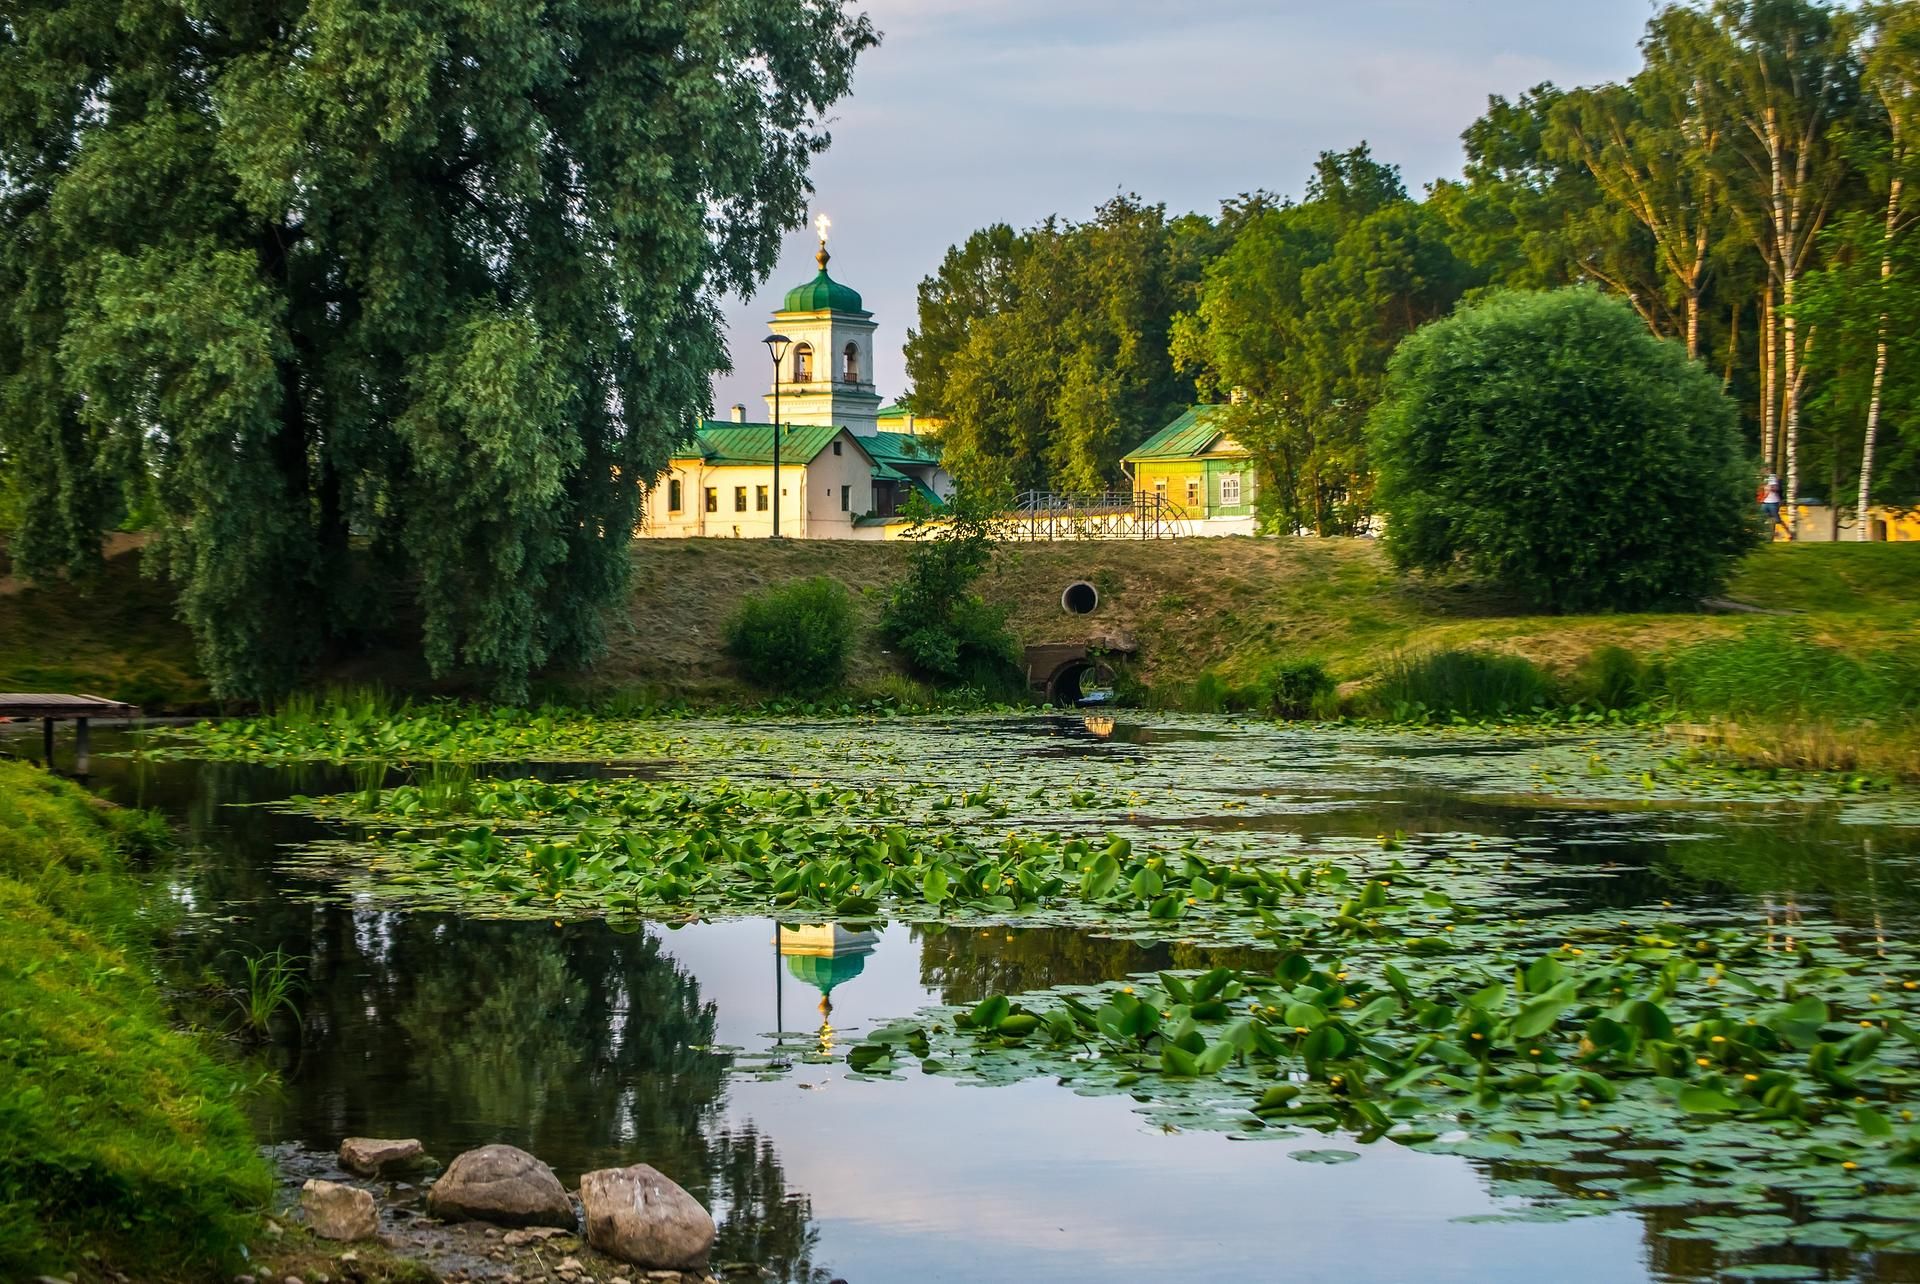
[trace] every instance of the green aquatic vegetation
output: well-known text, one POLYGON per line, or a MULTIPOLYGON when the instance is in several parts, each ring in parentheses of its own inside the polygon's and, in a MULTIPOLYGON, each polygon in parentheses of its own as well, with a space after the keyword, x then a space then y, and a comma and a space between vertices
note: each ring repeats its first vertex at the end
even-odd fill
POLYGON ((1766 937, 1740 929, 1703 930, 1679 922, 1651 930, 1630 928, 1537 952, 1507 951, 1494 941, 1471 957, 1286 950, 1268 972, 1224 968, 985 1000, 881 1027, 847 1053, 853 1071, 882 1076, 904 1067, 991 1084, 1048 1074, 1086 1094, 1127 1093, 1164 1126, 1226 1130, 1248 1138, 1336 1132, 1496 1162, 1526 1176, 1496 1181, 1496 1192, 1528 1196, 1527 1220, 1612 1207, 1703 1206, 1690 1227, 1728 1251, 1792 1241, 1913 1248, 1920 1205, 1920 1130, 1913 1126, 1920 1079, 1915 957, 1858 960, 1822 951, 1770 949, 1766 937), (1792 1200, 1802 1214, 1778 1219, 1792 1200))
POLYGON ((303 961, 277 948, 271 951, 241 956, 243 980, 234 997, 246 1035, 260 1040, 270 1035, 274 1019, 284 1012, 297 1028, 302 1025, 296 995, 304 987, 298 972, 303 961))

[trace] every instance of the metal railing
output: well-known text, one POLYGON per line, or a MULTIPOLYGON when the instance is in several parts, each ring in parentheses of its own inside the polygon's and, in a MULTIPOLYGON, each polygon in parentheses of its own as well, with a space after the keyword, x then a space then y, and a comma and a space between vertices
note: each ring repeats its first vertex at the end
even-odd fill
POLYGON ((1186 511, 1161 494, 1130 491, 1087 493, 1028 491, 1017 496, 1014 509, 1006 515, 1003 539, 1031 541, 1142 539, 1170 539, 1179 536, 1178 523, 1187 519, 1186 511))

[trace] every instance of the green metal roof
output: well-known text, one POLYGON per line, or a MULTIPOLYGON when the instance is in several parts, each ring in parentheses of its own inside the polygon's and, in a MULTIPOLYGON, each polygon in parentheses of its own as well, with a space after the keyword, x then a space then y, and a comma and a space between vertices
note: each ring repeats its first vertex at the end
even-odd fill
POLYGON ((791 290, 786 294, 782 312, 814 312, 827 310, 868 315, 863 310, 861 296, 851 288, 834 281, 823 267, 813 280, 791 290))
POLYGON ((905 418, 910 412, 906 407, 895 401, 882 407, 876 412, 876 417, 884 419, 889 418, 905 418))
POLYGON ((863 972, 865 952, 852 952, 831 956, 789 956, 786 961, 788 970, 796 979, 814 986, 824 994, 828 994, 839 985, 855 978, 863 972))
POLYGON ((873 435, 860 438, 863 446, 872 457, 878 461, 926 466, 939 464, 941 457, 941 447, 936 441, 921 435, 881 431, 873 435))
MULTIPOLYGON (((1155 459, 1197 458, 1209 453, 1209 448, 1223 432, 1216 422, 1217 413, 1226 408, 1220 404, 1196 405, 1122 458, 1128 462, 1155 459)), ((1234 453, 1245 454, 1244 449, 1234 453)))
MULTIPOLYGON (((772 463, 773 455, 774 427, 770 424, 741 423, 707 420, 697 432, 695 444, 700 457, 710 464, 725 465, 772 463)), ((821 453, 844 429, 831 425, 789 425, 781 439, 781 457, 784 462, 805 464, 821 453)), ((683 449, 676 458, 694 458, 694 452, 683 449)), ((871 461, 873 455, 862 450, 871 461)))

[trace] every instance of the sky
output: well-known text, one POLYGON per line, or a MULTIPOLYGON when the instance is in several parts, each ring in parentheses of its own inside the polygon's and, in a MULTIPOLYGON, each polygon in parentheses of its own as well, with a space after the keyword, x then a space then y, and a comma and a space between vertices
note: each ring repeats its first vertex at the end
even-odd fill
MULTIPOLYGON (((1078 221, 1116 193, 1132 192, 1177 212, 1216 210, 1221 200, 1256 188, 1298 197, 1317 154, 1368 141, 1378 159, 1400 165, 1411 189, 1460 172, 1460 133, 1484 111, 1489 94, 1513 96, 1546 80, 1568 87, 1622 78, 1638 66, 1637 40, 1656 6, 1651 0, 1335 0, 869 0, 864 6, 884 38, 858 65, 852 93, 830 115, 831 149, 814 163, 814 211, 832 218, 832 275, 858 291, 879 325, 875 381, 888 401, 906 390, 902 345, 915 317, 917 283, 936 269, 947 248, 995 221, 1026 228, 1055 213, 1078 221)), ((742 401, 760 418, 771 369, 760 340, 784 291, 813 277, 816 242, 810 229, 787 236, 781 264, 754 299, 728 299, 729 335, 737 371, 714 380, 717 411, 742 401)))

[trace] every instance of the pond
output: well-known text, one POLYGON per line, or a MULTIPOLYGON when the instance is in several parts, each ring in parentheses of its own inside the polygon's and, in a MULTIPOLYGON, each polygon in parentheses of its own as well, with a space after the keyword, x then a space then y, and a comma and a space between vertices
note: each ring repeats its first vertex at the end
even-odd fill
MULTIPOLYGON (((1636 735, 1362 734, 1193 717, 1126 715, 669 725, 532 739, 482 765, 269 763, 139 754, 102 735, 93 787, 180 819, 196 854, 163 877, 182 914, 170 959, 181 976, 234 975, 239 958, 278 948, 301 960, 300 1021, 272 1049, 285 1086, 258 1105, 262 1135, 286 1156, 331 1151, 345 1135, 418 1137, 440 1158, 492 1141, 532 1150, 570 1182, 592 1167, 648 1161, 706 1201, 722 1227, 715 1262, 757 1264, 784 1281, 1029 1280, 1573 1281, 1920 1278, 1920 1200, 1901 1176, 1920 965, 1920 807, 1911 796, 1714 771, 1636 735), (1349 1030, 1379 1016, 1375 1067, 1427 977, 1511 956, 1527 966, 1516 1013, 1487 1028, 1514 1039, 1569 1012, 1583 954, 1617 947, 1668 978, 1648 994, 1681 1013, 1692 948, 1714 952, 1700 984, 1747 985, 1777 1007, 1823 983, 1829 1033, 1868 1001, 1884 1043, 1827 1066, 1859 1101, 1759 1120, 1761 1077, 1810 1059, 1801 1045, 1753 1049, 1753 1112, 1733 1059, 1605 1084, 1550 1048, 1565 1083, 1503 1071, 1508 1098, 1492 1099, 1486 1067, 1414 1072, 1373 1094, 1330 1077, 1338 1108, 1313 1109, 1314 1077, 1259 1067, 1246 1023, 1206 1025, 1188 1058, 1232 1058, 1216 1081, 1172 1053, 1093 1055, 1099 1034, 1051 1043, 968 1030, 967 1008, 1056 1019, 1145 996, 1202 1011, 1208 974, 1307 1057, 1322 1021, 1349 1030), (1006 889, 952 890, 916 862, 905 888, 785 892, 790 909, 768 918, 772 889, 626 875, 627 835, 743 830, 771 818, 759 858, 778 870, 788 839, 826 851, 847 832, 993 852, 1006 889), (1387 915, 1407 1001, 1353 986, 1297 1018, 1279 982, 1295 933, 1340 942, 1341 968, 1380 973, 1387 915), (1076 862, 1091 884, 1078 898, 1027 881, 1076 862), (1258 872, 1284 869, 1305 887, 1265 898, 1258 872), (1303 1099, 1254 1111, 1264 1089, 1298 1083, 1303 1099), (1367 1095, 1396 1114, 1375 1128, 1353 1102, 1367 1095)), ((1477 1020, 1471 1001, 1447 1009, 1448 1032, 1477 1020)))

